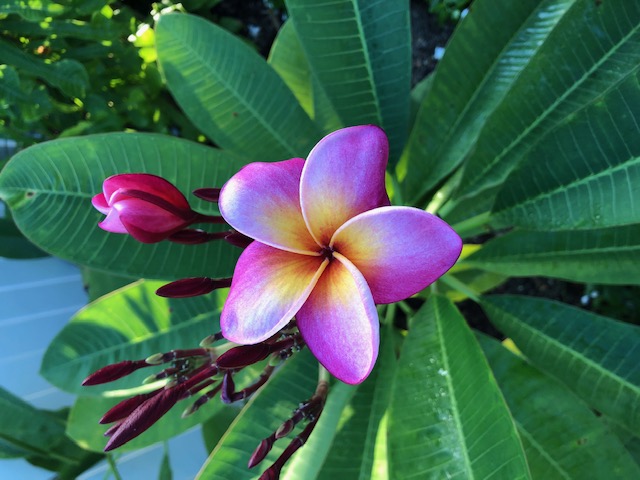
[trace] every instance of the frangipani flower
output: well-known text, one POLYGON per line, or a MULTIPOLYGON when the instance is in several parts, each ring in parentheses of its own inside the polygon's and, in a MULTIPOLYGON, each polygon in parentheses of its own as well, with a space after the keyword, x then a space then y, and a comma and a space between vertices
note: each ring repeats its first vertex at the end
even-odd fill
POLYGON ((376 126, 358 126, 339 130, 323 138, 310 152, 306 161, 298 158, 272 163, 253 163, 246 166, 226 183, 220 194, 219 205, 222 216, 234 229, 256 240, 245 249, 237 263, 229 295, 221 314, 221 327, 226 338, 236 343, 251 344, 260 342, 279 332, 294 316, 304 341, 323 366, 338 379, 351 384, 360 383, 368 376, 377 358, 379 339, 379 321, 375 305, 395 302, 407 298, 425 288, 446 272, 458 258, 462 245, 459 236, 441 219, 416 208, 389 206, 384 180, 388 154, 388 143, 385 133, 376 126))

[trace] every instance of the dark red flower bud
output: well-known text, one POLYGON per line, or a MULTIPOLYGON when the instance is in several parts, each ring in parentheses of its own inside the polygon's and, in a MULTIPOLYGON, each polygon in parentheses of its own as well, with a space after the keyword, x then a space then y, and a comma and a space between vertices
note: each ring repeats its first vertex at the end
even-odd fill
POLYGON ((236 246, 240 248, 246 248, 253 240, 253 239, 242 234, 236 231, 233 231, 226 236, 225 236, 224 240, 232 245, 236 246))
POLYGON ((219 368, 228 369, 236 369, 251 365, 265 359, 273 350, 269 345, 262 343, 252 345, 243 345, 232 348, 218 357, 216 363, 219 368))
POLYGON ((207 294, 218 288, 228 288, 231 284, 231 278, 215 279, 204 277, 196 277, 192 278, 181 279, 167 284, 161 287, 156 291, 156 295, 163 297, 174 298, 185 298, 207 294))
POLYGON ((121 378, 128 375, 141 368, 149 366, 144 360, 132 361, 128 360, 121 362, 106 366, 89 375, 82 383, 83 386, 89 386, 107 383, 121 378))
POLYGON ((195 196, 206 201, 215 203, 218 202, 219 196, 221 189, 219 188, 199 188, 192 192, 195 196))
POLYGON ((269 437, 261 441, 261 442, 255 450, 249 460, 248 464, 248 468, 252 468, 261 462, 265 458, 272 448, 275 438, 273 435, 269 437))
POLYGON ((162 391, 162 389, 160 389, 144 394, 140 394, 122 401, 117 404, 103 415, 99 422, 101 424, 108 424, 125 418, 139 406, 162 391))
POLYGON ((170 235, 167 239, 175 243, 190 245, 195 245, 204 243, 218 239, 224 239, 229 233, 228 231, 212 233, 209 233, 199 229, 190 229, 186 228, 170 235))
POLYGON ((126 418, 122 424, 110 439, 104 449, 105 452, 110 451, 125 444, 145 431, 149 428, 173 407, 182 396, 185 389, 181 384, 174 387, 162 389, 159 393, 143 403, 139 406, 126 418))
POLYGON ((198 220, 202 216, 193 211, 183 194, 173 185, 163 178, 148 174, 134 173, 115 175, 108 178, 103 182, 103 192, 93 197, 92 203, 95 208, 107 216, 99 225, 104 230, 115 233, 128 233, 139 241, 145 243, 154 243, 164 240, 172 234, 183 229, 198 220))
POLYGON ((220 394, 221 400, 225 403, 231 403, 234 401, 235 387, 235 383, 232 377, 232 373, 227 371, 224 375, 222 381, 221 396, 220 394))

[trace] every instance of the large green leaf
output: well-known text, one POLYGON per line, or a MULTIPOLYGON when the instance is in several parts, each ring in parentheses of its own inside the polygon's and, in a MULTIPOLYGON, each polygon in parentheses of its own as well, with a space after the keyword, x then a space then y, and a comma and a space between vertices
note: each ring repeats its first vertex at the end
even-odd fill
POLYGON ((638 72, 603 96, 594 104, 551 133, 530 152, 521 167, 510 175, 497 197, 493 212, 502 221, 529 228, 558 230, 574 228, 584 229, 640 223, 640 184, 637 180, 640 176, 640 107, 640 86, 638 72))
POLYGON ((357 480, 382 479, 384 474, 374 470, 376 451, 378 441, 386 442, 386 430, 383 419, 387 413, 392 391, 389 387, 393 381, 397 365, 392 339, 383 334, 381 340, 380 353, 375 368, 365 382, 361 384, 342 415, 337 433, 328 456, 317 478, 323 480, 348 479, 357 480))
MULTIPOLYGON (((557 157, 571 156, 576 175, 586 164, 593 175, 601 169, 597 164, 613 167, 618 163, 615 156, 593 162, 593 157, 605 156, 609 143, 619 143, 624 156, 633 151, 633 138, 624 134, 624 127, 618 132, 608 118, 627 117, 638 111, 637 94, 625 98, 627 91, 623 84, 638 82, 635 78, 640 70, 640 51, 637 47, 640 37, 640 3, 623 0, 594 1, 582 0, 574 2, 525 69, 504 101, 488 120, 474 151, 468 159, 459 195, 467 195, 503 182, 508 174, 534 144, 541 142, 548 146, 543 153, 550 155, 547 176, 558 174, 557 157), (568 137, 563 141, 545 137, 547 133, 563 125, 576 115, 589 119, 590 128, 569 129, 564 132, 568 137), (626 102, 611 96, 624 96, 626 102), (598 141, 591 141, 591 135, 597 135, 598 141), (588 116, 584 111, 587 107, 591 112, 588 116), (629 149, 623 147, 628 143, 629 149)), ((540 150, 535 161, 545 158, 540 150)), ((592 187, 594 196, 598 197, 598 187, 592 187)), ((528 183, 532 183, 528 173, 528 183)))
POLYGON ((66 479, 75 478, 80 473, 100 459, 100 456, 87 452, 74 443, 65 433, 66 412, 52 412, 36 409, 21 399, 0 388, 0 420, 2 427, 0 434, 0 459, 22 457, 31 463, 50 470, 58 471, 60 475, 55 478, 66 479))
POLYGON ((640 273, 637 268, 640 263, 640 225, 582 231, 533 232, 523 231, 514 231, 485 243, 477 253, 464 260, 464 264, 511 276, 533 276, 540 275, 581 282, 590 282, 604 284, 640 284, 640 273))
POLYGON ((529 472, 514 424, 481 350, 463 318, 452 303, 444 297, 433 296, 411 321, 410 330, 402 351, 393 388, 389 422, 389 446, 391 478, 507 478, 512 479, 529 478, 529 472))
POLYGON ((638 348, 640 344, 640 328, 549 300, 506 295, 502 296, 490 296, 483 299, 482 305, 494 325, 511 338, 532 363, 564 383, 591 406, 627 427, 637 434, 640 430, 640 355, 638 348))
MULTIPOLYGON (((101 386, 82 387, 81 382, 89 374, 106 365, 126 360, 133 360, 145 358, 155 353, 184 348, 196 348, 200 340, 219 329, 218 318, 221 303, 218 292, 203 296, 185 299, 167 299, 155 295, 155 290, 164 284, 160 282, 140 281, 105 296, 79 311, 54 339, 45 353, 42 363, 41 373, 49 381, 63 390, 86 395, 97 394, 113 387, 109 384, 101 386)), ((118 388, 136 386, 144 378, 152 373, 147 369, 143 369, 118 382, 118 388)))
POLYGON ((369 0, 335 0, 329 5, 311 0, 287 0, 286 4, 296 31, 307 57, 313 75, 320 82, 343 125, 352 125, 373 123, 382 127, 389 136, 391 157, 396 160, 406 139, 408 127, 411 64, 409 10, 409 2, 405 0, 369 0))
MULTIPOLYGON (((251 470, 246 468, 249 458, 262 439, 268 437, 288 418, 301 401, 310 398, 315 390, 318 368, 318 363, 307 349, 288 361, 275 373, 273 378, 250 400, 210 456, 198 475, 199 479, 232 480, 257 479, 262 471, 282 454, 286 446, 295 436, 294 432, 274 444, 273 448, 260 465, 251 470)), ((293 479, 313 479, 330 446, 341 411, 356 388, 338 382, 331 387, 325 409, 307 445, 298 451, 283 470, 282 478, 293 479)))
POLYGON ((434 75, 433 83, 420 109, 402 159, 406 173, 403 184, 406 198, 414 202, 458 166, 472 150, 488 118, 496 107, 506 98, 518 77, 547 39, 564 13, 576 0, 527 0, 515 2, 508 0, 475 0, 473 7, 461 23, 451 39, 434 75))
MULTIPOLYGON (((195 276, 230 276, 240 251, 224 242, 217 241, 195 246, 185 246, 165 242, 151 245, 139 243, 129 236, 108 233, 98 228, 97 224, 103 216, 91 206, 91 197, 102 191, 101 182, 110 175, 129 172, 144 172, 162 176, 174 184, 185 194, 199 187, 214 186, 220 187, 243 165, 243 161, 221 151, 172 137, 153 134, 135 134, 113 133, 58 140, 39 144, 20 152, 9 162, 0 175, 0 196, 11 208, 17 225, 31 241, 47 252, 94 268, 135 277, 172 279, 195 276)), ((190 196, 190 202, 196 210, 206 214, 216 214, 214 205, 190 196)))
POLYGON ((253 50, 245 43, 225 30, 199 17, 183 14, 168 14, 160 17, 156 27, 156 44, 159 61, 171 92, 192 122, 214 142, 226 150, 241 154, 255 161, 270 161, 305 156, 320 137, 320 132, 306 114, 278 74, 253 50))
POLYGON ((479 340, 516 423, 533 477, 547 480, 556 479, 613 478, 621 479, 640 478, 640 469, 618 439, 608 431, 592 411, 565 387, 537 370, 499 344, 496 340, 480 335, 479 340))
POLYGON ((27 20, 34 22, 45 20, 46 18, 60 15, 65 12, 66 8, 63 4, 49 0, 4 0, 0 6, 0 15, 17 14, 27 20))

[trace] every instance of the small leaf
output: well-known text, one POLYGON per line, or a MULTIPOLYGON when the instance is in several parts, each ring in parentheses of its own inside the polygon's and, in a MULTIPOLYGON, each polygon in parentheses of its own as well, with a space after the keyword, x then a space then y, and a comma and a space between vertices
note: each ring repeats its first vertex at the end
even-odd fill
POLYGON ((640 328, 553 301, 517 296, 505 295, 501 296, 489 296, 483 299, 482 305, 494 325, 513 340, 517 346, 534 365, 565 384, 592 407, 624 425, 637 435, 640 431, 640 356, 637 352, 640 344, 640 328))
POLYGON ((530 478, 524 454, 511 417, 481 350, 464 320, 453 304, 444 297, 432 296, 411 321, 409 333, 403 347, 394 384, 389 416, 389 449, 391 478, 407 478, 418 475, 423 478, 530 478))

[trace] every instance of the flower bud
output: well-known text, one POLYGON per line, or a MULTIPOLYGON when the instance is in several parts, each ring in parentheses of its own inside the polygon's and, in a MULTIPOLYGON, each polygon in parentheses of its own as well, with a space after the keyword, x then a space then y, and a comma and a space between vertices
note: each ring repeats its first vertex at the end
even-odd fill
POLYGON ((219 196, 221 189, 219 188, 199 188, 192 192, 195 196, 203 200, 214 203, 218 202, 219 196))
POLYGON ((163 178, 154 175, 138 173, 114 175, 108 178, 103 182, 103 192, 93 197, 92 203, 95 208, 108 216, 98 225, 104 230, 115 233, 128 233, 141 243, 155 243, 164 240, 176 232, 185 228, 198 219, 200 215, 192 210, 184 195, 172 184, 163 178))
POLYGON ((163 297, 174 298, 185 298, 207 294, 216 289, 229 287, 231 284, 231 278, 215 279, 204 277, 196 277, 182 279, 169 283, 156 290, 156 295, 163 297))
POLYGON ((106 366, 89 375, 82 383, 83 386, 89 386, 107 383, 121 378, 128 375, 141 368, 149 366, 150 365, 143 360, 139 361, 132 361, 129 360, 106 366))

